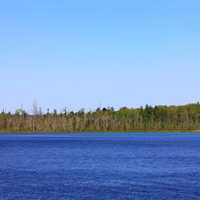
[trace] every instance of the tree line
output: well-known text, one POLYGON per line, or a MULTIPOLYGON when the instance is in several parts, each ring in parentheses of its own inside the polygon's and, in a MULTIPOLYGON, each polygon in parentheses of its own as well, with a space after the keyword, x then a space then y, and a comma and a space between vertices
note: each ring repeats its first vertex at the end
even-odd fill
POLYGON ((178 106, 152 106, 148 105, 138 108, 131 108, 123 107, 117 110, 111 107, 107 108, 98 108, 94 111, 85 111, 82 109, 76 112, 64 110, 63 112, 58 112, 56 109, 52 111, 48 109, 45 113, 35 107, 33 113, 29 113, 22 109, 19 109, 14 113, 2 111, 0 114, 0 131, 3 132, 72 132, 95 131, 166 131, 177 131, 200 130, 200 104, 197 103, 178 106))

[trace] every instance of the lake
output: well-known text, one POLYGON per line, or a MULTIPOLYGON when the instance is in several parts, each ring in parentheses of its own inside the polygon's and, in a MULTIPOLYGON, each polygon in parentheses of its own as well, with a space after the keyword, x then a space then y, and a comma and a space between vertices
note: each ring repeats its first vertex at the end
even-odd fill
POLYGON ((82 134, 47 134, 23 135, 1 134, 0 137, 0 200, 106 200, 187 200, 200 199, 200 134, 196 133, 91 133, 86 133, 82 134))

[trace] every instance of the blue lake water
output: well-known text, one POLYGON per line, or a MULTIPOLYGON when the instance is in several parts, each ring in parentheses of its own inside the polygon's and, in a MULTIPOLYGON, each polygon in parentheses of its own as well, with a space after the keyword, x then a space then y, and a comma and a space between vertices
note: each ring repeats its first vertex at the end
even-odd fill
POLYGON ((196 133, 95 133, 91 134, 87 134, 29 135, 0 135, 0 200, 106 200, 174 200, 178 199, 183 200, 187 200, 200 199, 200 134, 196 133))

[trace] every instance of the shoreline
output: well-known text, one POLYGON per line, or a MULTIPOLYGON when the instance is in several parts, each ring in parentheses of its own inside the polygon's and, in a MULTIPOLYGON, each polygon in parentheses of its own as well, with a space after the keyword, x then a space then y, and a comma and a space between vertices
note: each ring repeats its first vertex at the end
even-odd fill
POLYGON ((24 135, 35 134, 37 135, 38 134, 52 135, 53 134, 84 134, 82 135, 87 134, 104 133, 108 133, 106 134, 113 133, 188 133, 186 132, 193 133, 200 133, 200 130, 196 129, 198 130, 139 130, 121 131, 122 130, 116 131, 82 131, 0 131, 0 135, 5 134, 20 134, 24 135))

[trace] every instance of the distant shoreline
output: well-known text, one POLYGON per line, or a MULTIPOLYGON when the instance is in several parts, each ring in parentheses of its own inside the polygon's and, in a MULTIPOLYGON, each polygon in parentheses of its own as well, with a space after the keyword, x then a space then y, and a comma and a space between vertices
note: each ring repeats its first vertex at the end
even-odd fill
POLYGON ((76 112, 65 109, 59 113, 55 108, 52 112, 48 109, 44 112, 36 106, 34 106, 33 112, 29 113, 22 109, 17 109, 14 113, 2 111, 0 114, 0 132, 14 132, 12 133, 21 132, 29 133, 45 132, 54 133, 58 132, 62 133, 74 133, 78 132, 82 133, 87 132, 200 132, 200 104, 198 101, 197 103, 175 106, 174 105, 170 106, 161 105, 155 106, 147 105, 143 107, 133 108, 123 107, 117 110, 112 107, 104 108, 98 108, 94 111, 86 111, 82 109, 76 112))
POLYGON ((131 131, 69 131, 71 132, 67 131, 37 131, 33 132, 29 131, 0 131, 0 135, 3 134, 28 134, 46 134, 44 135, 53 134, 84 134, 82 135, 87 134, 104 133, 108 133, 106 134, 113 133, 146 133, 188 133, 186 132, 195 133, 200 133, 200 130, 133 130, 131 131))

